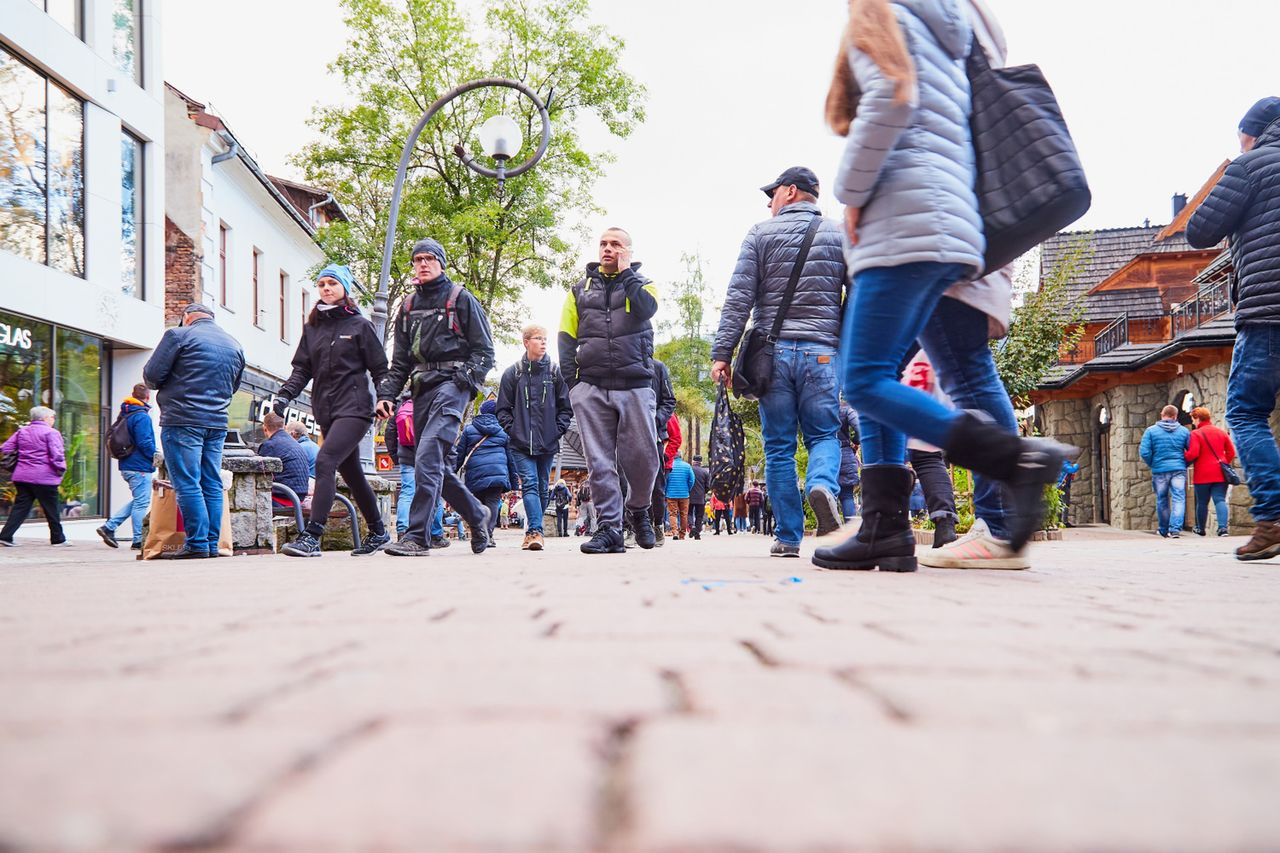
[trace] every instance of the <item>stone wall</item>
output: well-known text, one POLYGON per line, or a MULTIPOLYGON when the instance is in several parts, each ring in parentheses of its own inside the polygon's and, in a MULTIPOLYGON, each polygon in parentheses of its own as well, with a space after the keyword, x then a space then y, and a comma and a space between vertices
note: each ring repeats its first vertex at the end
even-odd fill
MULTIPOLYGON (((1168 383, 1119 386, 1085 400, 1059 400, 1041 404, 1044 434, 1081 448, 1081 470, 1073 484, 1070 521, 1076 524, 1101 522, 1100 504, 1104 499, 1097 471, 1102 437, 1099 427, 1099 411, 1105 405, 1110 415, 1109 445, 1110 481, 1107 519, 1111 525, 1127 529, 1148 530, 1156 527, 1155 503, 1149 468, 1141 462, 1138 451, 1144 430, 1158 420, 1161 407, 1176 402, 1185 391, 1191 393, 1194 403, 1209 408, 1215 425, 1229 429, 1224 417, 1230 364, 1226 362, 1180 376, 1168 383)), ((1252 503, 1246 485, 1229 488, 1230 531, 1239 534, 1251 530, 1253 523, 1248 511, 1252 503)), ((1194 526, 1194 490, 1189 469, 1186 515, 1186 527, 1194 526)), ((1272 432, 1280 435, 1280 409, 1272 414, 1272 432)), ((1208 525, 1211 530, 1217 522, 1210 507, 1208 525)))

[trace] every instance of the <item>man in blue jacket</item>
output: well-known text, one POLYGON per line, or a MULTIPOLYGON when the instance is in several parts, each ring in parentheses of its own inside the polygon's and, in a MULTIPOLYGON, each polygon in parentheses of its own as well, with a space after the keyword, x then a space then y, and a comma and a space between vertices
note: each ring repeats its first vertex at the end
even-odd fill
POLYGON ((118 462, 121 474, 129 486, 132 497, 104 524, 95 531, 109 547, 117 548, 119 544, 114 534, 126 518, 131 518, 133 538, 131 548, 137 550, 141 549, 143 520, 150 504, 151 485, 155 468, 153 462, 156 448, 154 429, 149 413, 150 390, 140 382, 133 387, 131 396, 121 403, 121 416, 125 419, 134 450, 118 462))
POLYGON ((1252 538, 1234 552, 1239 560, 1267 559, 1280 555, 1280 450, 1269 424, 1280 390, 1280 97, 1261 98, 1245 115, 1237 127, 1242 155, 1230 164, 1215 187, 1187 222, 1186 238, 1194 248, 1210 248, 1228 238, 1235 275, 1231 296, 1235 311, 1236 336, 1227 393, 1226 417, 1242 459, 1253 504, 1250 511, 1256 524, 1252 538))
POLYGON ((684 539, 688 529, 689 517, 690 495, 696 481, 694 469, 677 452, 673 458, 671 470, 666 477, 666 501, 673 537, 678 540, 684 539))
POLYGON ((167 330, 142 371, 147 386, 157 390, 160 409, 161 444, 169 477, 173 484, 186 529, 185 547, 165 556, 169 559, 197 559, 217 556, 223 503, 221 464, 228 423, 227 412, 233 395, 239 385, 246 364, 239 342, 214 322, 212 308, 193 302, 184 309, 180 326, 167 330))
POLYGON ((1185 519, 1186 464, 1184 455, 1190 443, 1190 431, 1177 422, 1178 408, 1168 404, 1161 412, 1161 420, 1147 429, 1142 437, 1139 451, 1142 461, 1152 469, 1152 482, 1156 498, 1159 533, 1161 537, 1179 538, 1185 519))

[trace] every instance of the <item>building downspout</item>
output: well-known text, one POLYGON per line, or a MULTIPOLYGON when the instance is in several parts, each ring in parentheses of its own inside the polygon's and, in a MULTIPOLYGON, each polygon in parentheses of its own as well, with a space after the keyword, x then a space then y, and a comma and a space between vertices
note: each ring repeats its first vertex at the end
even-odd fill
POLYGON ((215 165, 237 156, 240 151, 238 141, 221 131, 218 136, 228 146, 228 150, 212 157, 211 164, 215 165))

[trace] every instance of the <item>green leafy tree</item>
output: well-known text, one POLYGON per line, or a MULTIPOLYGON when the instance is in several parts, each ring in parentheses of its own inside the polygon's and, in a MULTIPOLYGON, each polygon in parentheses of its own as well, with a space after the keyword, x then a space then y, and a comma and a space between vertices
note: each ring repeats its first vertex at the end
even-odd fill
MULTIPOLYGON (((1085 234, 1072 245, 1046 274, 1039 288, 1019 287, 1024 293, 1022 304, 1013 310, 1008 337, 992 344, 997 370, 1016 409, 1030 405, 1029 395, 1039 384, 1050 367, 1059 360, 1060 354, 1075 347, 1083 333, 1084 297, 1071 302, 1069 287, 1080 267, 1091 253, 1090 235, 1085 234)), ((1022 275, 1033 274, 1031 265, 1023 265, 1022 275)))
POLYGON ((541 127, 534 104, 511 89, 480 89, 462 96, 440 112, 423 132, 414 151, 404 189, 390 283, 392 301, 409 289, 411 242, 426 235, 441 240, 449 254, 449 274, 482 301, 497 332, 509 337, 519 324, 520 293, 527 287, 549 288, 568 284, 576 272, 582 218, 600 212, 591 192, 611 155, 585 149, 579 129, 584 120, 600 122, 614 138, 625 138, 644 118, 645 88, 621 68, 622 39, 587 20, 589 0, 484 0, 481 24, 459 9, 456 0, 342 0, 349 45, 329 66, 345 87, 346 104, 319 107, 309 122, 322 136, 294 158, 311 182, 332 190, 352 219, 325 227, 320 240, 329 259, 349 263, 370 292, 376 288, 395 174, 404 142, 429 105, 450 88, 472 79, 499 75, 527 83, 547 103, 554 132, 546 155, 534 169, 507 182, 503 193, 495 181, 472 173, 452 152, 458 142, 478 151, 474 132, 483 121, 501 111, 517 119, 524 131, 525 147, 513 160, 522 163, 536 147, 541 127))
MULTIPOLYGON (((701 423, 711 417, 714 389, 710 380, 710 357, 711 343, 703 335, 704 306, 709 294, 700 254, 683 253, 681 258, 686 268, 685 279, 673 283, 667 291, 666 301, 676 307, 676 321, 662 324, 660 331, 672 338, 656 347, 656 355, 669 369, 677 401, 676 414, 685 422, 684 439, 686 448, 700 449, 701 423)), ((686 449, 684 455, 689 456, 695 451, 686 449)))

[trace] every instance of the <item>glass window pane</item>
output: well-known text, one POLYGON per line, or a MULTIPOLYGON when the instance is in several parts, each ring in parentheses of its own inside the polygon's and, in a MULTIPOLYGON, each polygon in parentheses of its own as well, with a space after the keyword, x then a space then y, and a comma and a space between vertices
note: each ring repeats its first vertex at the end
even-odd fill
POLYGON ((78 37, 82 37, 80 26, 80 11, 82 0, 47 0, 43 6, 52 18, 78 37))
MULTIPOLYGON (((27 318, 0 312, 0 439, 6 439, 18 428, 29 421, 30 409, 37 405, 48 405, 52 398, 52 327, 27 318)), ((14 498, 14 488, 5 477, 0 482, 0 518, 6 517, 14 498)))
POLYGON ((66 453, 67 467, 60 489, 64 515, 71 517, 100 515, 101 424, 103 419, 101 389, 102 342, 97 337, 59 328, 56 337, 57 393, 54 408, 57 415, 55 426, 62 434, 66 453))
POLYGON ((48 169, 49 198, 48 261, 50 266, 80 277, 85 276, 84 231, 84 199, 83 152, 84 124, 82 102, 55 84, 49 83, 49 124, 48 169))
POLYGON ((143 298, 141 253, 142 237, 142 155, 143 143, 125 131, 122 135, 122 205, 121 288, 124 294, 143 298))
POLYGON ((0 48, 0 249, 44 264, 46 257, 46 207, 45 196, 46 174, 45 114, 46 83, 39 74, 0 48))
POLYGON ((141 0, 113 0, 113 54, 117 68, 141 84, 141 65, 139 52, 140 38, 140 8, 141 0))

